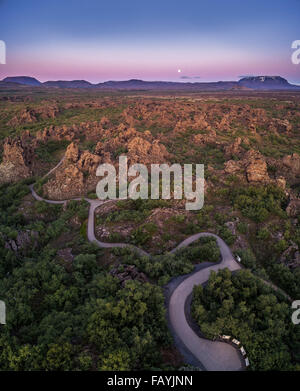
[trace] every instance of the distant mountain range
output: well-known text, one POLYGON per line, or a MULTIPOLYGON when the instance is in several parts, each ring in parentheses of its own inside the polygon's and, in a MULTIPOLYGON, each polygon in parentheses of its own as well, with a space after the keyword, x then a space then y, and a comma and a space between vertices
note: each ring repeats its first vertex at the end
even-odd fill
POLYGON ((170 90, 193 91, 242 90, 300 90, 300 86, 292 85, 285 79, 279 76, 256 76, 244 77, 238 81, 201 82, 197 82, 193 83, 189 82, 176 82, 154 81, 146 81, 135 79, 124 81, 110 81, 94 84, 84 80, 62 81, 48 81, 43 83, 33 77, 21 76, 17 76, 15 77, 7 77, 0 82, 0 86, 7 87, 14 85, 19 85, 35 87, 60 88, 88 88, 110 90, 170 90))
POLYGON ((18 76, 16 77, 6 77, 6 78, 2 80, 2 82, 7 83, 13 83, 25 85, 34 86, 40 86, 43 84, 36 79, 32 77, 24 76, 18 76))

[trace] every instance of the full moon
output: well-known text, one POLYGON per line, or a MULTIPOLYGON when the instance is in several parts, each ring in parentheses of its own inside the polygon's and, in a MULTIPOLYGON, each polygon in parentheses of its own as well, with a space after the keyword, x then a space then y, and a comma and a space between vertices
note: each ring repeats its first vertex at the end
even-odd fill
POLYGON ((178 69, 178 73, 181 73, 181 69, 178 69))

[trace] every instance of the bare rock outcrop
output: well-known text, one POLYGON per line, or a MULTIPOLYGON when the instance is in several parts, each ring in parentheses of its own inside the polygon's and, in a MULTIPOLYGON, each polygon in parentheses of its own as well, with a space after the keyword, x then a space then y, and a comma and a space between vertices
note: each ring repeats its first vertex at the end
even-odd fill
POLYGON ((67 147, 67 149, 65 154, 65 158, 68 162, 75 163, 78 161, 80 153, 79 150, 78 145, 73 142, 67 147))
POLYGON ((212 129, 206 133, 201 133, 194 135, 193 140, 194 143, 197 144, 211 144, 216 142, 217 135, 215 130, 212 129))
POLYGON ((230 159, 237 156, 240 156, 244 151, 242 144, 249 145, 249 141, 248 138, 244 137, 245 138, 237 137, 233 142, 233 143, 226 145, 224 148, 225 157, 228 159, 230 159))
POLYGON ((141 137, 136 137, 132 138, 129 142, 127 147, 128 151, 127 155, 131 163, 141 163, 146 165, 151 164, 160 163, 168 161, 169 155, 167 151, 165 146, 161 144, 157 139, 151 142, 141 137))
POLYGON ((291 191, 288 205, 286 209, 287 214, 291 217, 295 217, 299 215, 300 213, 300 198, 299 198, 294 194, 291 191))
POLYGON ((127 281, 132 280, 136 280, 141 282, 144 283, 148 282, 148 280, 145 274, 141 272, 140 273, 136 267, 137 266, 124 264, 118 266, 114 268, 110 271, 110 274, 119 279, 120 283, 124 287, 127 281))
POLYGON ((293 127, 292 126, 288 119, 280 120, 282 119, 273 118, 271 123, 269 127, 269 130, 272 130, 276 132, 274 133, 289 133, 291 132, 293 127))
POLYGON ((86 151, 81 152, 75 143, 71 143, 68 147, 65 154, 65 159, 62 165, 58 169, 54 171, 53 176, 43 187, 44 194, 51 199, 66 199, 83 196, 88 192, 94 190, 99 178, 96 177, 96 170, 101 161, 101 157, 86 151))
POLYGON ((229 114, 225 114, 217 125, 217 128, 221 131, 226 131, 224 132, 230 131, 231 126, 230 125, 230 116, 229 114))
POLYGON ((59 111, 59 108, 55 105, 51 104, 47 103, 49 104, 39 107, 35 108, 27 108, 23 109, 20 113, 16 114, 7 124, 10 126, 14 127, 22 124, 33 123, 37 122, 37 121, 42 119, 42 120, 54 118, 58 115, 59 111))
POLYGON ((32 164, 31 157, 32 159, 32 152, 30 147, 24 145, 24 143, 20 137, 14 138, 9 137, 4 141, 3 150, 3 160, 0 166, 0 183, 8 183, 15 182, 22 179, 30 177, 32 174, 31 166, 32 164))
POLYGON ((293 155, 288 155, 284 157, 283 157, 282 161, 283 165, 295 175, 300 175, 300 156, 296 153, 291 154, 293 155))
POLYGON ((243 159, 238 161, 232 160, 227 161, 224 165, 224 169, 225 173, 230 174, 240 174, 240 176, 245 178, 250 183, 263 183, 270 182, 270 178, 268 174, 266 161, 263 155, 258 151, 252 150, 248 150, 243 159))
POLYGON ((267 182, 270 180, 267 169, 267 164, 264 157, 260 153, 260 152, 252 150, 249 150, 246 154, 244 160, 245 167, 246 171, 246 175, 248 182, 267 182))
POLYGON ((25 231, 19 231, 14 239, 7 239, 9 238, 4 239, 5 243, 4 247, 7 249, 14 251, 16 253, 22 252, 29 248, 30 247, 34 247, 37 245, 37 241, 39 234, 35 231, 27 230, 25 231))
POLYGON ((40 141, 45 143, 46 142, 50 140, 60 141, 63 140, 72 141, 79 137, 80 131, 80 127, 75 125, 69 126, 64 125, 62 126, 49 126, 48 128, 44 128, 44 129, 37 132, 36 137, 36 141, 38 142, 40 141))
POLYGON ((72 248, 65 248, 57 250, 57 254, 58 258, 62 261, 65 267, 68 271, 71 271, 72 265, 74 258, 74 256, 72 252, 72 248))
POLYGON ((292 269, 300 266, 300 254, 298 245, 294 243, 292 243, 282 254, 280 258, 280 262, 292 269))
POLYGON ((125 152, 128 159, 128 164, 140 163, 145 165, 168 162, 170 155, 165 146, 161 143, 159 139, 155 139, 150 132, 147 130, 142 133, 137 131, 135 128, 126 126, 125 124, 121 123, 117 128, 115 137, 111 137, 106 141, 96 143, 95 152, 103 157, 103 161, 111 163, 114 160, 116 160, 116 167, 118 162, 118 156, 125 152))
POLYGON ((300 156, 296 153, 292 153, 294 154, 284 156, 282 159, 268 158, 268 163, 272 169, 276 174, 276 178, 282 178, 291 185, 299 184, 300 178, 300 156))
POLYGON ((225 173, 230 175, 234 175, 241 172, 242 166, 240 162, 238 161, 232 160, 230 160, 224 163, 224 171, 225 173))

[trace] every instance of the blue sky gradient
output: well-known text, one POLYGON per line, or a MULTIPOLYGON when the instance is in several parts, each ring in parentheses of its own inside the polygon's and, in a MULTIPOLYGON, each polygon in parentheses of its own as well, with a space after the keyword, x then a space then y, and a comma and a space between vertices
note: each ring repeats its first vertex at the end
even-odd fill
POLYGON ((7 46, 7 65, 0 65, 0 76, 27 74, 37 77, 43 81, 50 79, 85 79, 95 82, 111 79, 116 80, 134 78, 141 78, 147 80, 181 80, 184 75, 192 81, 235 80, 241 75, 250 74, 259 74, 280 75, 300 84, 300 67, 291 63, 291 43, 300 38, 300 0, 253 0, 249 1, 227 0, 187 0, 183 1, 155 0, 148 2, 140 0, 112 0, 108 1, 90 0, 42 0, 0 0, 0 39, 5 41, 7 46))

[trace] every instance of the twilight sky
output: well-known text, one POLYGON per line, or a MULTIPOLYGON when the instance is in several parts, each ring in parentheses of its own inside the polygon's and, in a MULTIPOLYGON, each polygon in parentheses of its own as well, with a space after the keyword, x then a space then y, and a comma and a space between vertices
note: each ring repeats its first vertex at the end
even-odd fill
POLYGON ((93 82, 136 78, 148 80, 198 81, 237 80, 240 75, 280 75, 300 85, 300 65, 293 65, 291 61, 291 45, 294 40, 300 40, 300 0, 122 0, 0 0, 0 40, 6 41, 7 51, 7 65, 0 65, 0 79, 9 76, 24 75, 33 76, 42 81, 64 79, 64 80, 83 79, 93 82))

